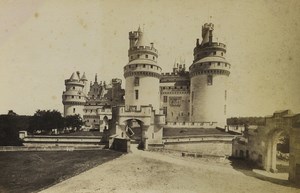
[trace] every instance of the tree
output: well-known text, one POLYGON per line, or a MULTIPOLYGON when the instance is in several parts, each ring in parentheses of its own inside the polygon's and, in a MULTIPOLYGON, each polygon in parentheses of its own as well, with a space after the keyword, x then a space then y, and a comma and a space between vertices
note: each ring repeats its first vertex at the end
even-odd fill
POLYGON ((64 119, 61 115, 61 113, 56 110, 51 110, 53 111, 47 110, 37 110, 30 122, 29 131, 34 132, 38 130, 41 130, 48 133, 51 132, 52 129, 56 129, 61 130, 64 128, 64 119))
POLYGON ((72 115, 65 117, 64 122, 64 126, 66 127, 70 127, 74 129, 77 129, 78 130, 83 124, 82 118, 79 115, 75 114, 77 115, 72 115))
POLYGON ((13 114, 10 114, 6 115, 0 115, 0 146, 22 145, 22 143, 20 139, 19 138, 19 131, 22 130, 27 130, 29 125, 30 116, 20 116, 13 114))

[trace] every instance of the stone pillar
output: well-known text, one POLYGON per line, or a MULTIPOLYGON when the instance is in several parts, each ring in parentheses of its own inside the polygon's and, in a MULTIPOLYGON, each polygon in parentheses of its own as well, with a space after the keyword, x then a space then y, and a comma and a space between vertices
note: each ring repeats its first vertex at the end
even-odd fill
POLYGON ((148 137, 144 138, 144 150, 148 150, 148 138, 146 138, 148 137))
POLYGON ((271 161, 270 159, 271 163, 271 167, 270 171, 273 173, 277 173, 278 171, 276 166, 277 152, 277 146, 276 139, 273 139, 276 137, 273 137, 272 141, 271 139, 271 161))
POLYGON ((27 131, 19 131, 19 138, 22 139, 26 138, 28 134, 27 135, 27 131))
POLYGON ((290 181, 295 183, 298 185, 300 185, 300 128, 291 128, 290 131, 290 152, 289 171, 289 179, 290 181))
POLYGON ((272 151, 272 141, 270 138, 267 143, 267 146, 265 152, 266 152, 264 158, 265 156, 264 161, 264 168, 266 171, 270 171, 271 167, 272 151))

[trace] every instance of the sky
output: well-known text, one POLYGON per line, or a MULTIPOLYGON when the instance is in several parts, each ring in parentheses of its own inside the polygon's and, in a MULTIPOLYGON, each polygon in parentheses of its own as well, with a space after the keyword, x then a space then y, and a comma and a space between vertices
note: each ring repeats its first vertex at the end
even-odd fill
POLYGON ((290 109, 295 113, 300 113, 300 22, 300 1, 294 0, 217 0, 192 0, 188 1, 172 0, 147 1, 133 0, 76 1, 72 0, 29 0, 25 1, 11 0, 0 0, 0 103, 0 114, 6 114, 10 109, 21 115, 32 115, 37 109, 56 109, 63 113, 62 94, 64 88, 64 80, 69 78, 74 71, 85 72, 89 81, 93 81, 97 72, 99 80, 108 82, 113 78, 123 78, 123 67, 128 61, 128 31, 137 30, 139 25, 143 28, 148 40, 153 42, 159 53, 158 62, 165 72, 171 71, 174 61, 180 59, 185 60, 187 68, 192 64, 193 56, 193 50, 197 38, 201 38, 201 27, 204 23, 211 22, 215 24, 214 37, 227 45, 227 59, 231 64, 231 70, 228 96, 229 100, 228 109, 228 116, 263 116, 272 114, 275 110, 290 109))

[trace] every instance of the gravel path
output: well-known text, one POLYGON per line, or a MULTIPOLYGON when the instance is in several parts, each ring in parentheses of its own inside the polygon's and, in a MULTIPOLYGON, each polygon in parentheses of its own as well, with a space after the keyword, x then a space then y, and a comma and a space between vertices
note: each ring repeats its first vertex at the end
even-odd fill
POLYGON ((274 183, 264 180, 259 179, 244 172, 233 169, 230 165, 220 165, 213 163, 203 163, 166 155, 160 153, 134 150, 133 153, 127 154, 116 159, 94 168, 42 191, 42 193, 92 193, 96 192, 103 193, 165 193, 207 193, 211 192, 216 193, 222 193, 226 192, 235 193, 235 192, 242 193, 259 192, 263 193, 272 192, 272 193, 283 192, 287 193, 292 192, 300 192, 300 189, 274 183))

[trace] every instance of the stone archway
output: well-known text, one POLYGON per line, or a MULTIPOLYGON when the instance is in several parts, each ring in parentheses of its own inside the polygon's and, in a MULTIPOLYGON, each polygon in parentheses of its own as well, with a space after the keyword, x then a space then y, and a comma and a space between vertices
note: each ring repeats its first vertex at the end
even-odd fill
POLYGON ((275 129, 270 131, 266 138, 267 141, 266 146, 266 150, 265 161, 264 166, 265 170, 270 171, 274 173, 277 173, 278 169, 277 168, 277 146, 279 139, 279 138, 283 133, 287 133, 289 136, 289 134, 288 130, 275 128, 275 129))
POLYGON ((265 117, 265 121, 264 125, 257 126, 253 126, 245 128, 244 136, 236 138, 233 142, 233 152, 235 152, 235 157, 244 157, 246 151, 246 159, 253 161, 267 171, 277 172, 276 160, 277 152, 277 141, 280 135, 285 131, 289 136, 290 141, 289 144, 289 180, 300 184, 300 114, 294 114, 289 110, 275 111, 272 116, 265 117), (247 150, 249 156, 247 159, 247 150))
MULTIPOLYGON (((128 138, 130 138, 131 143, 139 144, 138 145, 138 146, 140 149, 144 149, 145 145, 145 140, 147 139, 146 132, 147 129, 145 127, 144 122, 139 119, 133 118, 123 121, 125 122, 125 132, 124 132, 128 138)), ((121 137, 125 137, 126 136, 123 136, 121 137)))
POLYGON ((143 122, 141 120, 135 119, 128 119, 127 121, 126 119, 125 130, 127 135, 130 139, 135 140, 142 140, 143 135, 142 137, 143 122))
POLYGON ((277 145, 276 141, 282 132, 286 132, 289 136, 290 140, 289 145, 289 180, 300 184, 300 124, 300 114, 294 114, 289 110, 284 110, 282 111, 276 111, 272 116, 266 117, 266 124, 264 128, 260 131, 258 133, 265 143, 263 147, 265 148, 264 155, 264 162, 263 167, 268 171, 277 172, 276 163, 276 159, 277 145))

